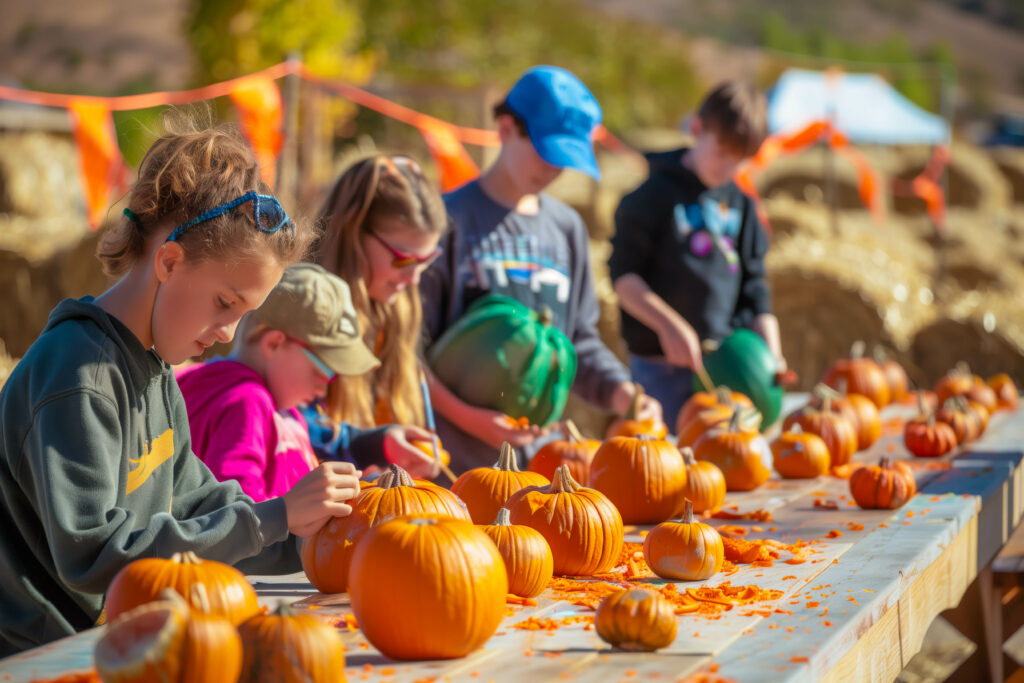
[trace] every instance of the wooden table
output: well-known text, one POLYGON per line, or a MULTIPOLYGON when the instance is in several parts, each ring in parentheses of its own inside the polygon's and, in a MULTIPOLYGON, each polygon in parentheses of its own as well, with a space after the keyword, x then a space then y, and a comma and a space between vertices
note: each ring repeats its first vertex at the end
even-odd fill
MULTIPOLYGON (((654 655, 613 651, 580 623, 549 632, 513 628, 529 616, 559 618, 592 613, 589 609, 542 595, 536 606, 515 607, 485 647, 460 660, 410 663, 391 661, 379 654, 358 631, 342 630, 347 646, 347 670, 349 681, 490 680, 542 681, 572 679, 591 681, 675 680, 700 671, 717 670, 717 675, 741 681, 892 680, 921 646, 925 631, 938 613, 957 605, 971 581, 981 577, 985 625, 997 626, 998 604, 984 588, 990 562, 1020 522, 1024 503, 1024 410, 996 413, 984 438, 963 451, 914 464, 921 493, 899 511, 862 510, 848 504, 848 481, 827 477, 810 480, 773 480, 756 492, 728 494, 726 504, 740 511, 771 510, 772 522, 711 520, 712 525, 733 524, 752 527, 746 538, 773 538, 786 542, 816 539, 819 552, 802 564, 785 564, 786 554, 771 567, 742 566, 733 576, 715 575, 707 584, 755 585, 784 591, 778 601, 723 612, 717 620, 682 614, 676 643, 654 655), (814 506, 815 498, 838 501, 838 511, 814 506), (843 535, 827 538, 833 528, 843 535)), ((101 629, 94 630, 0 661, 0 682, 22 683, 90 668, 93 645, 101 629)), ((289 602, 327 617, 350 613, 347 595, 320 595, 301 574, 281 577, 250 577, 263 603, 289 602)), ((854 459, 875 462, 881 454, 911 459, 902 446, 902 431, 888 435, 854 459)), ((882 412, 885 421, 907 415, 911 409, 891 407, 882 412)), ((1000 657, 998 638, 987 643, 989 654, 1000 657)), ((642 527, 627 533, 627 540, 640 542, 642 527)))

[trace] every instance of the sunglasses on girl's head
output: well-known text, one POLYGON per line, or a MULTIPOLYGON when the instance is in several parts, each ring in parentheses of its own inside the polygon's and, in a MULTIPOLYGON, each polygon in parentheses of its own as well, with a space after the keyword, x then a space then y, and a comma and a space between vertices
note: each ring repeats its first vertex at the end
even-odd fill
POLYGON ((255 225, 259 230, 271 234, 284 227, 291 226, 294 230, 294 224, 278 200, 273 196, 259 194, 255 192, 249 192, 231 201, 207 211, 175 228, 169 236, 166 241, 176 241, 188 230, 204 222, 232 211, 244 203, 253 202, 253 217, 255 225))
POLYGON ((400 269, 416 265, 428 265, 438 258, 442 252, 442 248, 438 247, 428 255, 420 257, 414 254, 410 254, 397 249, 370 230, 368 233, 387 249, 392 254, 393 258, 391 264, 393 268, 400 269))

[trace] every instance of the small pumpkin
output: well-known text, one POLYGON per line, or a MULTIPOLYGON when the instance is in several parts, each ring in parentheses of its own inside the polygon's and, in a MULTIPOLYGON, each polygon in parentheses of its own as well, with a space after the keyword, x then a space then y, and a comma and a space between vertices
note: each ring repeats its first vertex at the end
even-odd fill
POLYGON ((452 485, 451 491, 464 501, 474 524, 487 524, 494 519, 498 511, 513 493, 528 486, 544 486, 550 483, 546 477, 535 472, 524 472, 519 470, 515 451, 509 443, 505 441, 502 445, 497 462, 491 467, 480 467, 469 470, 460 475, 452 485))
POLYGON ((1019 404, 1019 393, 1017 387, 1012 379, 1007 373, 998 373, 987 380, 988 386, 995 392, 997 399, 997 409, 1015 410, 1019 404))
POLYGON ((992 413, 987 407, 977 402, 972 400, 968 397, 964 396, 966 409, 976 414, 981 424, 981 434, 984 433, 988 426, 992 413))
POLYGON ((867 396, 879 409, 891 403, 889 384, 884 372, 874 360, 864 356, 865 345, 863 341, 856 341, 852 346, 849 358, 836 360, 826 371, 822 379, 823 383, 835 389, 839 388, 841 379, 845 379, 849 392, 867 396))
POLYGON ((681 452, 687 473, 684 497, 692 502, 695 511, 700 513, 707 512, 712 513, 718 511, 724 502, 726 491, 726 482, 722 471, 713 463, 706 461, 697 461, 694 456, 693 449, 689 447, 682 447, 681 452))
POLYGON ((896 361, 888 357, 882 347, 875 346, 875 360, 885 376, 889 389, 891 403, 902 402, 909 396, 909 379, 905 369, 896 361))
POLYGON ((958 445, 977 439, 980 435, 982 427, 981 418, 975 411, 971 410, 964 396, 949 397, 941 409, 935 412, 936 419, 949 425, 953 428, 958 445))
POLYGON ((694 520, 694 504, 686 499, 682 519, 664 522, 654 527, 645 538, 643 548, 645 561, 654 573, 663 578, 688 581, 704 580, 721 570, 724 560, 724 545, 720 534, 713 527, 694 520))
POLYGON ((957 438, 953 427, 943 422, 937 421, 935 413, 929 413, 907 422, 904 431, 904 443, 908 451, 919 457, 939 457, 953 450, 957 445, 957 438))
MULTIPOLYGON (((966 395, 978 384, 984 384, 983 380, 973 375, 965 362, 959 362, 936 383, 935 388, 939 406, 943 405, 947 399, 953 396, 966 395)), ((971 399, 977 400, 976 396, 971 399)))
POLYGON ((688 424, 703 410, 717 406, 723 406, 731 410, 737 407, 753 408, 753 402, 742 393, 732 391, 727 387, 722 385, 717 387, 712 391, 699 391, 693 394, 685 403, 677 416, 676 425, 676 434, 681 433, 688 424))
POLYGON ((368 531, 357 543, 350 574, 350 594, 352 607, 360 628, 372 644, 386 656, 401 660, 446 659, 462 657, 477 649, 494 634, 505 613, 505 600, 509 587, 504 560, 488 535, 468 522, 441 516, 410 515, 389 520, 368 531))
POLYGON ((781 476, 791 479, 812 478, 828 474, 831 467, 831 455, 825 442, 817 434, 804 432, 799 424, 794 424, 789 431, 785 431, 771 443, 774 467, 781 476))
POLYGON ((635 392, 626 415, 614 421, 609 427, 606 433, 606 440, 618 436, 628 436, 647 435, 659 439, 665 438, 669 432, 663 420, 646 419, 640 420, 638 416, 644 394, 643 389, 639 384, 635 384, 635 392))
POLYGON ((744 491, 756 489, 768 480, 771 470, 771 452, 768 442, 756 429, 747 429, 740 426, 740 410, 735 410, 727 428, 711 430, 701 437, 693 447, 694 455, 697 460, 710 462, 718 467, 725 476, 727 491, 744 491))
MULTIPOLYGON (((415 440, 410 443, 426 455, 432 459, 434 458, 433 442, 430 440, 415 440)), ((450 453, 444 449, 439 438, 437 442, 438 452, 438 460, 444 466, 449 466, 451 461, 450 453)), ((388 422, 394 422, 392 420, 388 422)))
POLYGON ((916 484, 912 471, 903 463, 882 457, 877 465, 863 466, 854 471, 849 480, 851 494, 858 505, 864 509, 895 509, 901 507, 917 493, 916 484))
POLYGON ((880 411, 873 401, 863 395, 847 392, 844 380, 840 379, 838 395, 833 397, 831 404, 832 410, 846 416, 853 426, 857 437, 857 450, 865 450, 874 444, 881 436, 881 424, 880 411))
POLYGON ((107 593, 105 612, 108 619, 112 620, 138 606, 157 599, 164 588, 173 588, 179 595, 192 597, 191 585, 203 583, 207 594, 211 613, 223 616, 235 626, 260 610, 256 594, 250 583, 240 571, 226 564, 209 560, 202 560, 194 552, 188 551, 182 553, 175 553, 169 560, 157 558, 146 558, 133 561, 119 571, 111 583, 107 593))
POLYGON ((256 614, 238 627, 242 641, 244 654, 240 683, 333 683, 339 680, 345 665, 345 648, 337 630, 324 620, 309 614, 298 614, 285 604, 280 604, 272 614, 256 614))
POLYGON ((658 593, 640 588, 633 588, 612 593, 599 604, 594 621, 595 629, 600 637, 614 647, 631 651, 653 651, 666 647, 674 642, 677 632, 677 621, 671 603, 658 593))
POLYGON ((492 525, 481 525, 480 529, 494 542, 504 562, 507 573, 510 594, 530 598, 540 594, 547 586, 553 575, 553 558, 551 550, 545 538, 535 529, 522 525, 511 524, 508 508, 502 507, 492 525))
POLYGON ((591 461, 601 444, 598 440, 584 438, 572 420, 566 420, 564 429, 567 439, 549 442, 540 449, 529 462, 528 469, 541 475, 550 480, 558 466, 564 464, 568 466, 573 477, 578 481, 589 481, 591 461))
POLYGON ((736 412, 740 412, 740 424, 745 428, 757 430, 760 426, 761 417, 755 408, 747 407, 740 407, 730 408, 725 405, 717 405, 701 411, 681 429, 677 437, 677 442, 680 447, 694 446, 699 439, 710 430, 723 428, 727 426, 736 412))
POLYGON ((589 486, 605 494, 619 510, 624 523, 642 524, 662 522, 679 512, 687 476, 685 465, 677 448, 668 442, 644 435, 633 437, 614 437, 606 441, 596 453, 591 468, 589 486))
POLYGON ((587 575, 610 570, 616 563, 624 543, 622 518, 614 504, 600 491, 579 486, 572 477, 567 466, 562 465, 556 471, 551 484, 546 487, 529 487, 514 494, 507 503, 511 522, 532 527, 544 536, 553 552, 553 573, 561 575, 587 575))
POLYGON ((831 405, 834 393, 818 388, 817 391, 822 400, 820 408, 811 403, 789 415, 783 423, 783 431, 791 431, 793 426, 799 424, 804 432, 816 434, 824 440, 830 452, 833 467, 847 464, 857 449, 858 442, 856 430, 848 418, 833 411, 831 405))

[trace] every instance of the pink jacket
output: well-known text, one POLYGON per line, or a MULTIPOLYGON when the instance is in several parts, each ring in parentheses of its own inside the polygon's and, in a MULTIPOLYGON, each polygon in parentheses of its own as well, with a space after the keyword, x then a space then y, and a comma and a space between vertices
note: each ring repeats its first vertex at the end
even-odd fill
POLYGON ((236 479, 244 492, 257 502, 283 495, 300 479, 317 465, 305 421, 297 409, 277 411, 273 399, 261 376, 242 363, 230 360, 219 360, 186 368, 178 373, 177 379, 187 407, 193 450, 219 480, 236 479))

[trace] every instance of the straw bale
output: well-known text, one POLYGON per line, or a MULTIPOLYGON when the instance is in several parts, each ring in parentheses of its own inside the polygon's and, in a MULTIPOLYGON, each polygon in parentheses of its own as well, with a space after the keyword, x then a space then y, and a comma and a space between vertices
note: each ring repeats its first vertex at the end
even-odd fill
POLYGON ((1009 185, 1013 204, 1019 205, 1024 204, 1024 149, 1016 147, 994 147, 990 151, 993 160, 1009 185))
POLYGON ((78 174, 78 164, 74 144, 68 136, 33 132, 29 133, 0 133, 0 214, 17 214, 29 217, 58 216, 83 212, 84 201, 78 174))
POLYGON ((3 339, 0 339, 0 389, 4 385, 20 358, 15 358, 8 353, 3 339))
MULTIPOLYGON (((1009 208, 1012 201, 1012 188, 994 161, 983 149, 961 143, 954 143, 951 148, 950 164, 947 168, 947 204, 951 207, 962 207, 985 212, 998 212, 1009 208)), ((924 168, 932 153, 926 148, 915 147, 904 150, 904 164, 892 173, 894 177, 906 180, 916 177, 924 168)), ((893 207, 896 212, 911 215, 924 213, 924 202, 914 197, 893 197, 893 207)))

